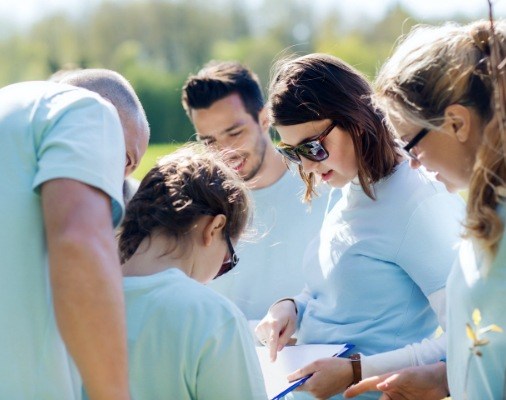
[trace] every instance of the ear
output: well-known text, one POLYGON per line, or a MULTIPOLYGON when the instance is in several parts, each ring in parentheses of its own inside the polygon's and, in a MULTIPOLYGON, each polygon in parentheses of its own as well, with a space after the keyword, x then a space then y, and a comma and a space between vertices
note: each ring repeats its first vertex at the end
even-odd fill
POLYGON ((448 126, 450 130, 456 137, 459 142, 464 143, 468 140, 471 132, 471 113, 469 108, 459 104, 452 104, 445 109, 445 115, 444 113, 445 120, 444 125, 448 126))
POLYGON ((208 221, 204 227, 203 232, 203 238, 204 246, 210 246, 213 240, 217 238, 221 238, 222 232, 225 227, 227 218, 222 213, 213 217, 208 221))
POLYGON ((262 130, 262 132, 264 132, 268 131, 270 125, 268 115, 267 107, 264 106, 258 115, 259 123, 260 126, 262 130))
POLYGON ((133 165, 134 163, 133 157, 129 151, 127 151, 126 154, 126 169, 127 169, 133 165))

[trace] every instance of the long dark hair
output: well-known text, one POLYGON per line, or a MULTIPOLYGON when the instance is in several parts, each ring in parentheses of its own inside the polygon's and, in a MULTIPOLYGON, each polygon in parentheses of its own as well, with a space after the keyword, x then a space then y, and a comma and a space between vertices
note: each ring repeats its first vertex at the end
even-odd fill
MULTIPOLYGON (((397 163, 398 152, 394 137, 385 123, 383 113, 375 108, 371 101, 372 89, 366 79, 357 71, 337 58, 327 54, 311 54, 290 60, 282 60, 277 62, 270 85, 268 106, 272 125, 294 125, 318 120, 329 119, 335 122, 337 126, 349 134, 352 139, 357 160, 359 181, 364 191, 369 197, 374 199, 373 184, 392 173, 397 163)), ((299 171, 306 184, 306 200, 309 200, 314 192, 314 175, 305 173, 300 166, 299 171)))

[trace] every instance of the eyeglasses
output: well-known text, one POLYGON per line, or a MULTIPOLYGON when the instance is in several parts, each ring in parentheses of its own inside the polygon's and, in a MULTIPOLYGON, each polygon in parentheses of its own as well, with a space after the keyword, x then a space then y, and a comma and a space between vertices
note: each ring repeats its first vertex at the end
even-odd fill
POLYGON ((405 146, 401 147, 408 157, 416 161, 418 161, 418 159, 417 155, 412 152, 413 148, 430 132, 430 130, 426 128, 422 128, 405 146))
POLYGON ((333 121, 323 132, 314 139, 303 142, 296 146, 291 146, 281 142, 276 147, 277 151, 283 156, 292 162, 300 165, 302 162, 300 155, 312 161, 320 162, 328 158, 329 154, 323 146, 322 143, 324 139, 328 136, 337 124, 333 121))
POLYGON ((214 278, 215 279, 228 272, 234 268, 238 263, 239 262, 239 258, 236 253, 233 247, 228 231, 225 231, 224 236, 225 234, 225 239, 228 247, 229 257, 226 261, 223 262, 221 267, 217 274, 214 278))

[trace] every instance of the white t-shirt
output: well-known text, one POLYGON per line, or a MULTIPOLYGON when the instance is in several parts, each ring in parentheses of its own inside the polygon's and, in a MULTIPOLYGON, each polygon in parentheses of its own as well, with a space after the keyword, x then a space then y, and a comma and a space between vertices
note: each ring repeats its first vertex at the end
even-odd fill
MULTIPOLYGON (((57 178, 69 178, 94 186, 110 196, 115 210, 114 222, 118 224, 123 214, 122 189, 125 160, 125 148, 122 128, 116 111, 112 105, 92 92, 74 87, 48 82, 27 82, 8 86, 0 90, 0 187, 0 252, 2 256, 0 263, 1 282, 0 289, 0 399, 81 399, 81 381, 56 327, 48 274, 47 253, 39 188, 46 181, 57 178)), ((68 260, 71 268, 72 260, 68 260)))
POLYGON ((242 310, 248 320, 258 320, 264 317, 271 305, 278 299, 297 295, 304 288, 303 259, 306 246, 319 232, 327 203, 328 187, 321 188, 322 194, 313 200, 310 207, 300 200, 305 187, 300 177, 288 170, 277 182, 268 187, 251 191, 254 204, 252 227, 254 235, 251 241, 241 240, 236 250, 240 260, 234 270, 209 283, 208 286, 230 299, 242 310))
MULTIPOLYGON (((506 395, 506 238, 503 233, 497 254, 489 268, 485 267, 486 261, 484 254, 478 245, 471 240, 465 240, 461 247, 459 256, 448 279, 448 352, 447 363, 449 387, 452 398, 456 400, 468 398, 481 400, 504 399, 506 395), (474 331, 478 339, 487 342, 477 347, 468 335, 466 323, 474 331), (486 329, 494 325, 503 331, 486 329)), ((502 204, 498 209, 503 222, 506 221, 506 209, 502 204)))
POLYGON ((226 399, 266 400, 267 396, 252 336, 244 316, 229 300, 190 278, 177 268, 170 268, 162 272, 147 276, 123 278, 126 301, 131 397, 136 400, 167 399, 187 400, 200 399, 226 399))

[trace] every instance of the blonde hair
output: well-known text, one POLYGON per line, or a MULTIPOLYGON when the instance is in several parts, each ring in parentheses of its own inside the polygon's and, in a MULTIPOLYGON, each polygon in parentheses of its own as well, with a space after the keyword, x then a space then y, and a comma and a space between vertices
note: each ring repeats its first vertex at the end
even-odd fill
POLYGON ((504 120, 495 100, 494 92, 497 88, 497 77, 494 73, 498 63, 491 59, 491 49, 499 49, 499 57, 501 61, 506 51, 506 25, 504 21, 496 22, 492 28, 490 21, 477 21, 464 26, 449 23, 439 27, 417 26, 399 44, 394 54, 382 67, 376 80, 375 104, 384 110, 389 121, 405 121, 421 127, 436 129, 443 123, 445 109, 452 104, 460 104, 475 109, 484 127, 482 142, 478 151, 470 183, 467 207, 466 236, 476 238, 489 255, 494 256, 503 233, 503 223, 496 210, 504 189, 506 174, 506 163, 500 127, 504 120))

